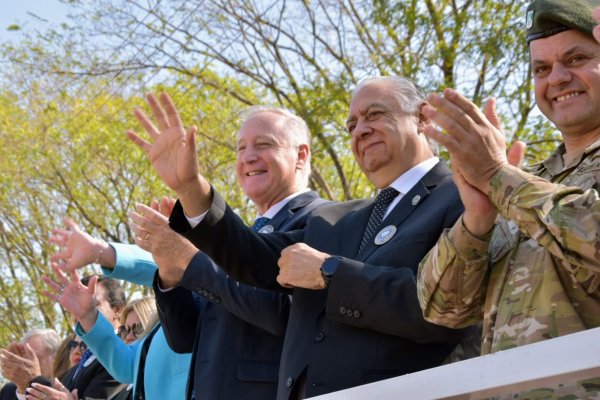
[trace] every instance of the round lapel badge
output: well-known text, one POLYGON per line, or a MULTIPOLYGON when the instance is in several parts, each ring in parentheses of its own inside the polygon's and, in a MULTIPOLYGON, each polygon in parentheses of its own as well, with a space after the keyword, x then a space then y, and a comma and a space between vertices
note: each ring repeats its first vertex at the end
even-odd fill
POLYGON ((418 204, 420 202, 421 198, 421 196, 419 195, 415 195, 411 200, 411 204, 414 206, 418 204))
POLYGON ((274 231, 274 227, 271 225, 265 225, 265 226, 261 228, 258 232, 267 234, 268 233, 272 233, 274 231))
POLYGON ((393 225, 391 225, 384 227, 376 236, 373 242, 377 245, 381 245, 386 243, 393 237, 396 232, 397 228, 393 225))

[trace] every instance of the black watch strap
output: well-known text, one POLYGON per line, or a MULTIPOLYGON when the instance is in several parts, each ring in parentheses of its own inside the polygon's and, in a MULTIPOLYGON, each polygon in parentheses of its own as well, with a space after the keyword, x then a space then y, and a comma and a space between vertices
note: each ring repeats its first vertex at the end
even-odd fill
POLYGON ((326 287, 329 287, 331 280, 339 265, 342 259, 341 257, 337 256, 331 256, 324 260, 322 264, 320 269, 321 275, 326 287))

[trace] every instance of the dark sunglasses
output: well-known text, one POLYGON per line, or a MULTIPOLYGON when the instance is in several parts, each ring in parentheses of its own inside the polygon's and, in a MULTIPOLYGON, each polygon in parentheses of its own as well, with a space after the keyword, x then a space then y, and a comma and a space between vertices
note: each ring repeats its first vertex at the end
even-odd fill
POLYGON ((78 347, 80 350, 80 351, 84 352, 88 347, 84 342, 78 342, 74 340, 73 340, 68 343, 68 350, 71 351, 78 347))
POLYGON ((138 338, 144 331, 144 329, 142 323, 133 323, 131 326, 123 325, 119 327, 117 332, 120 337, 124 339, 129 333, 132 333, 134 337, 138 338))

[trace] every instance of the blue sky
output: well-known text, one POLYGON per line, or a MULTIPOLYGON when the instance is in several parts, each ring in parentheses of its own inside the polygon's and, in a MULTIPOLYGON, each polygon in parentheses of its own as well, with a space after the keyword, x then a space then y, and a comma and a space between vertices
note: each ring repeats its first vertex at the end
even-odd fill
POLYGON ((7 31, 7 29, 11 24, 16 24, 26 29, 38 29, 42 31, 48 27, 57 25, 66 20, 67 8, 62 4, 56 0, 0 0, 0 43, 9 40, 18 40, 19 36, 18 32, 7 31), (35 14, 43 20, 40 20, 28 14, 28 12, 35 14))

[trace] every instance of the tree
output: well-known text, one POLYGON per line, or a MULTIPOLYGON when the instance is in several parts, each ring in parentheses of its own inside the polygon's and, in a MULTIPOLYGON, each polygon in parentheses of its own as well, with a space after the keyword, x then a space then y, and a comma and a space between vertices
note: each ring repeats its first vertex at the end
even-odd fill
MULTIPOLYGON (((143 156, 130 145, 125 145, 121 133, 134 125, 129 110, 143 102, 139 96, 148 90, 168 90, 182 111, 184 122, 199 124, 201 169, 242 215, 247 217, 250 207, 234 183, 232 137, 240 111, 248 105, 270 103, 289 108, 306 120, 314 136, 311 185, 325 197, 341 200, 370 196, 374 190, 357 166, 349 149, 345 121, 352 88, 364 76, 394 74, 410 77, 430 92, 453 86, 481 105, 487 97, 497 96, 509 141, 520 139, 531 144, 527 160, 536 162, 555 146, 556 133, 535 110, 531 93, 530 72, 522 22, 525 4, 517 0, 490 2, 482 0, 261 0, 63 0, 73 9, 70 22, 44 33, 22 31, 22 45, 4 44, 2 51, 5 68, 0 76, 0 144, 6 157, 1 157, 0 272, 0 302, 7 310, 5 328, 0 328, 0 343, 20 335, 41 314, 45 325, 57 324, 58 311, 40 295, 39 275, 48 271, 47 260, 51 250, 45 242, 51 227, 61 223, 62 216, 69 213, 86 229, 108 240, 133 241, 126 214, 138 202, 146 202, 166 192, 143 156)), ((59 324, 68 326, 65 316, 59 324)))
POLYGON ((72 2, 76 16, 68 30, 71 42, 74 34, 102 39, 88 63, 73 70, 55 68, 52 72, 88 75, 114 74, 133 70, 178 72, 250 104, 248 99, 234 89, 220 85, 205 76, 206 65, 220 74, 264 90, 268 96, 265 100, 291 109, 306 120, 314 136, 314 170, 311 181, 314 187, 328 197, 341 200, 368 195, 373 190, 356 167, 347 145, 348 139, 344 123, 352 87, 366 75, 395 74, 410 77, 430 91, 438 91, 445 87, 456 87, 479 104, 492 95, 498 98, 509 141, 520 139, 532 143, 529 161, 536 161, 555 144, 556 133, 535 111, 531 94, 530 73, 522 23, 525 3, 517 0, 490 2, 481 0, 403 1, 381 0, 305 1, 297 0, 194 0, 146 1, 80 0, 72 2))
MULTIPOLYGON (((170 193, 152 170, 144 154, 126 139, 124 132, 130 128, 140 128, 132 115, 134 107, 145 103, 143 99, 119 87, 120 82, 100 78, 90 82, 73 97, 68 78, 59 82, 65 86, 55 86, 56 81, 43 80, 27 81, 30 71, 13 71, 11 89, 6 86, 0 92, 0 145, 4 152, 0 160, 0 198, 2 205, 0 212, 0 306, 3 311, 3 323, 0 329, 0 345, 19 339, 24 332, 34 327, 49 326, 64 331, 70 328, 70 319, 41 293, 46 288, 40 276, 50 274, 49 257, 56 249, 47 243, 52 228, 61 225, 64 215, 70 215, 87 231, 108 241, 133 243, 134 235, 130 229, 127 213, 135 208, 136 203, 148 203, 153 199, 170 193)), ((181 81, 172 81, 150 88, 170 92, 180 106, 184 121, 197 121, 201 135, 206 136, 199 149, 202 167, 221 190, 231 199, 242 215, 247 213, 247 204, 236 184, 232 165, 235 158, 234 145, 239 113, 246 105, 232 97, 181 81)), ((257 91, 237 87, 238 91, 251 99, 257 91)), ((215 77, 224 86, 237 86, 234 81, 227 82, 215 77)), ((129 294, 143 289, 129 285, 129 294)))

